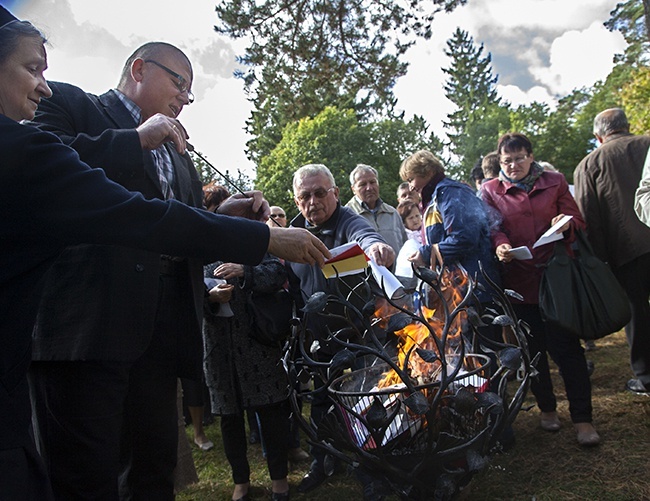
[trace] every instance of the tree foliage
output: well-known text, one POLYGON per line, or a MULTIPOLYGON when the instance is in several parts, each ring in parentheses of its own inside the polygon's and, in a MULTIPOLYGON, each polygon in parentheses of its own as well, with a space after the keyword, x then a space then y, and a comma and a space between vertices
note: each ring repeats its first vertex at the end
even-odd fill
POLYGON ((625 53, 617 56, 616 61, 631 66, 636 66, 647 62, 650 45, 649 35, 650 31, 650 0, 627 0, 617 4, 615 9, 611 13, 611 18, 603 24, 611 31, 619 31, 623 36, 628 44, 625 53))
POLYGON ((409 121, 398 119, 388 119, 368 124, 360 122, 353 110, 339 110, 329 106, 313 118, 305 118, 286 126, 280 142, 267 157, 263 158, 257 172, 256 188, 261 189, 273 204, 281 205, 291 216, 297 213, 293 200, 292 187, 293 173, 301 166, 310 163, 323 163, 330 168, 341 191, 341 199, 344 204, 352 194, 349 188, 349 173, 359 163, 370 164, 379 171, 380 193, 384 201, 393 204, 396 188, 401 181, 398 176, 399 165, 406 155, 416 150, 426 148, 438 153, 443 143, 432 134, 428 133, 426 124, 422 118, 416 117, 409 121))
POLYGON ((250 157, 256 162, 271 151, 280 139, 284 125, 305 117, 314 116, 327 106, 355 109, 359 115, 369 118, 374 114, 391 114, 394 103, 393 88, 397 78, 405 74, 407 66, 400 58, 418 37, 430 38, 433 16, 440 11, 450 11, 467 0, 440 0, 393 2, 365 0, 230 0, 219 4, 216 9, 220 22, 215 29, 234 38, 249 37, 250 43, 240 60, 247 68, 238 75, 243 78, 255 109, 246 125, 254 139, 248 145, 250 157))
MULTIPOLYGON (((647 105, 650 94, 649 87, 650 82, 648 76, 650 61, 648 54, 650 54, 650 0, 628 0, 618 4, 611 14, 611 18, 604 25, 611 30, 617 30, 621 32, 628 44, 624 53, 616 57, 617 64, 604 83, 608 93, 610 107, 617 106, 624 108, 629 119, 632 131, 636 133, 647 133, 650 129, 650 115, 647 105)), ((599 111, 607 108, 602 106, 599 111)))
POLYGON ((499 135, 511 128, 508 107, 502 103, 496 92, 497 77, 492 74, 491 54, 483 55, 484 45, 476 46, 473 39, 467 32, 457 28, 451 39, 447 41, 445 53, 451 60, 451 67, 442 69, 448 76, 444 89, 447 98, 455 104, 456 110, 447 116, 448 120, 444 124, 449 140, 449 149, 456 158, 455 165, 449 165, 454 177, 466 178, 477 159, 495 149, 499 135))
POLYGON ((623 88, 621 92, 621 101, 629 120, 631 132, 638 134, 647 134, 650 130, 650 108, 648 104, 650 101, 650 67, 641 67, 634 72, 631 79, 623 88))

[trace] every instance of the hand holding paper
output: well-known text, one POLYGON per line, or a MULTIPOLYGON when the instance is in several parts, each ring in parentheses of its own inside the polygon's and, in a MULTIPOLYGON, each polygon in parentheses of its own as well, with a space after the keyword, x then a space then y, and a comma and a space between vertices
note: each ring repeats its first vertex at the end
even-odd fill
POLYGON ((532 259, 532 254, 529 249, 525 245, 520 247, 509 249, 509 253, 512 258, 518 260, 525 260, 532 259))
POLYGON ((564 238, 563 234, 557 232, 574 217, 570 215, 565 215, 545 232, 533 246, 535 248, 564 238))
POLYGON ((322 271, 326 279, 335 277, 338 271, 339 276, 344 276, 357 273, 368 267, 368 258, 357 242, 351 242, 330 250, 331 258, 325 261, 322 271))

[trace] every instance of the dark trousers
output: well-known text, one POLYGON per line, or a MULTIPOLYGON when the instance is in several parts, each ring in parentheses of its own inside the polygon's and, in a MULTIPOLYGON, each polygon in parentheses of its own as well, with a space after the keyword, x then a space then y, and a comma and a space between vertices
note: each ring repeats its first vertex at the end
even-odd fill
POLYGON ((54 499, 47 474, 33 442, 23 447, 4 450, 0 450, 0 496, 0 500, 47 501, 54 499))
MULTIPOLYGON (((288 463, 289 409, 288 402, 286 401, 277 404, 261 407, 255 409, 259 420, 261 436, 265 446, 268 471, 272 480, 280 480, 286 478, 288 471, 288 463)), ((234 484, 242 484, 250 481, 250 468, 247 457, 247 441, 245 427, 245 420, 243 414, 231 414, 221 416, 220 421, 225 454, 231 466, 234 484)))
POLYGON ((632 371, 640 381, 650 388, 650 306, 649 302, 650 294, 650 254, 646 254, 613 271, 626 292, 631 304, 632 317, 625 330, 630 349, 630 358, 632 371))
POLYGON ((571 418, 574 423, 592 422, 591 387, 584 352, 579 339, 575 335, 549 326, 543 322, 538 305, 519 304, 513 306, 516 315, 530 325, 531 332, 528 338, 531 360, 537 353, 541 353, 536 367, 539 373, 538 377, 531 380, 531 388, 541 412, 551 412, 556 410, 556 401, 551 380, 547 352, 560 369, 566 391, 571 418))
POLYGON ((119 453, 120 433, 122 427, 124 399, 128 386, 130 364, 106 364, 98 362, 34 362, 31 367, 30 380, 41 449, 56 497, 60 500, 87 499, 114 500, 118 498, 119 453), (89 398, 93 394, 97 398, 89 398))
MULTIPOLYGON (((189 316, 178 313, 191 311, 186 278, 161 275, 159 302, 151 343, 145 353, 133 362, 71 361, 33 362, 31 372, 32 393, 41 446, 56 497, 60 500, 74 499, 103 500, 132 499, 173 500, 173 476, 177 455, 178 429, 176 401, 179 343, 187 338, 189 316)), ((200 369, 200 355, 197 359, 197 374, 200 369)))

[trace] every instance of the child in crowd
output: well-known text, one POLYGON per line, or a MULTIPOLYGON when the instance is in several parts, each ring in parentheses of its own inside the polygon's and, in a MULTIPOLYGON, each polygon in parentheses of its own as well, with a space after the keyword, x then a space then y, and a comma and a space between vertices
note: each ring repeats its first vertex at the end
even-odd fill
POLYGON ((422 245, 422 216, 418 207, 416 204, 410 201, 403 201, 398 205, 397 210, 401 217, 408 237, 410 239, 416 240, 418 244, 422 245))

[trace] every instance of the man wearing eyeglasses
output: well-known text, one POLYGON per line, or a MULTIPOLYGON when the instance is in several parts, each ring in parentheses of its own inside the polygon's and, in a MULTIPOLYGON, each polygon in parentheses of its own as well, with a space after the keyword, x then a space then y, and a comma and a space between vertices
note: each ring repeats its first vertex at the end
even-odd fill
MULTIPOLYGON (((47 278, 34 336, 32 384, 39 430, 57 497, 69 499, 115 499, 119 493, 122 498, 173 499, 173 473, 177 455, 176 377, 196 378, 200 375, 202 350, 200 330, 204 292, 201 261, 112 246, 85 246, 68 247, 56 262, 47 278)), ((156 41, 139 47, 126 61, 117 87, 97 97, 65 83, 51 83, 53 98, 41 101, 35 120, 38 127, 54 133, 78 152, 82 160, 92 167, 104 169, 109 178, 147 198, 173 199, 194 207, 202 207, 201 183, 186 149, 187 135, 177 117, 193 100, 191 89, 193 73, 189 59, 176 47, 156 41)))
POLYGON ((285 211, 281 207, 277 206, 270 206, 270 214, 267 223, 268 227, 280 227, 285 228, 287 225, 287 220, 285 211))
MULTIPOLYGON (((391 266, 395 258, 395 253, 382 236, 374 230, 365 219, 347 207, 340 206, 339 189, 330 170, 323 164, 310 164, 302 167, 294 173, 293 184, 294 200, 301 213, 289 223, 294 227, 306 228, 319 238, 330 249, 351 242, 357 242, 369 258, 381 265, 391 266)), ((300 307, 313 293, 321 291, 333 293, 336 289, 335 278, 326 280, 321 270, 317 267, 295 263, 288 263, 290 287, 300 307)), ((311 491, 323 483, 332 472, 326 469, 325 453, 319 447, 312 447, 311 453, 315 457, 309 470, 298 487, 298 491, 303 493, 311 491)), ((340 348, 337 344, 326 342, 328 326, 334 332, 338 327, 331 320, 326 327, 322 322, 307 327, 321 346, 313 356, 320 360, 329 360, 340 348)), ((311 418, 316 426, 320 424, 332 402, 323 391, 315 393, 311 405, 311 418)), ((353 276, 342 279, 352 287, 359 280, 353 276)), ((323 382, 315 379, 314 383, 315 387, 322 386, 323 382)))

